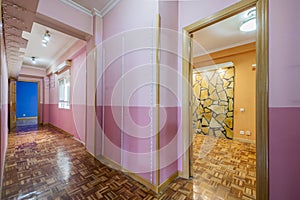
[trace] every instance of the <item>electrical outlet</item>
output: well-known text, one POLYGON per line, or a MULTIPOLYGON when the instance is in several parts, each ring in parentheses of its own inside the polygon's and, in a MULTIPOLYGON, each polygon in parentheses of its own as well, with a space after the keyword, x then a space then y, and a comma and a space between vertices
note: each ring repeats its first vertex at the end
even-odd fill
POLYGON ((245 133, 242 129, 240 132, 241 135, 244 135, 245 133))
POLYGON ((251 132, 250 131, 246 131, 246 135, 249 136, 251 135, 251 132))

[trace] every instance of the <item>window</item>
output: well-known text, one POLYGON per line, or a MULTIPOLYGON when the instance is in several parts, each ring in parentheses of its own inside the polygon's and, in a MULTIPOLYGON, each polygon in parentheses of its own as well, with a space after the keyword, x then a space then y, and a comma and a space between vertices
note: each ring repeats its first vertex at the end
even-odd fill
POLYGON ((70 82, 69 78, 63 78, 58 81, 59 92, 59 100, 58 107, 61 108, 66 109, 70 109, 70 82))

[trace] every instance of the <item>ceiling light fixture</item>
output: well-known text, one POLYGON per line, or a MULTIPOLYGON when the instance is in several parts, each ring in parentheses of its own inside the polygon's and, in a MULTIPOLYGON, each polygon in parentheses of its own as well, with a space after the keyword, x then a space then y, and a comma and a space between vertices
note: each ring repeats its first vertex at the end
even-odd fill
POLYGON ((47 30, 43 36, 42 43, 43 46, 46 47, 47 47, 48 43, 50 40, 51 36, 48 30, 47 30))
POLYGON ((240 29, 243 32, 248 32, 256 30, 256 10, 257 9, 253 8, 248 11, 246 16, 246 20, 241 24, 240 29))
POLYGON ((32 64, 36 64, 36 57, 31 57, 32 64))

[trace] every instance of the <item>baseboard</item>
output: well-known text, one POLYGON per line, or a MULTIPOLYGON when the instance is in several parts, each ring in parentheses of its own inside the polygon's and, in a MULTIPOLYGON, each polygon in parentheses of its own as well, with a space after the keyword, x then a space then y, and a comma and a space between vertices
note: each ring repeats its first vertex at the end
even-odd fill
POLYGON ((144 178, 133 172, 129 171, 129 170, 122 167, 121 166, 120 164, 112 160, 101 155, 96 157, 96 158, 104 164, 114 169, 118 170, 122 172, 126 175, 130 177, 143 185, 150 189, 156 193, 158 193, 158 187, 154 185, 144 178))
POLYGON ((246 143, 254 144, 257 142, 255 140, 251 140, 240 138, 233 138, 233 140, 246 143))
POLYGON ((25 117, 21 118, 16 118, 16 120, 34 120, 39 118, 37 117, 25 117))
POLYGON ((122 169, 120 165, 116 162, 112 160, 101 155, 99 156, 95 156, 97 159, 107 166, 111 167, 112 168, 117 170, 122 171, 122 169))
POLYGON ((48 123, 48 126, 60 132, 69 136, 74 137, 74 135, 56 126, 50 123, 48 123))
POLYGON ((178 171, 178 177, 182 177, 183 179, 183 172, 182 171, 178 171))
POLYGON ((79 142, 85 146, 85 143, 79 139, 75 137, 73 137, 73 139, 79 142))
POLYGON ((125 168, 121 167, 122 166, 118 163, 112 160, 101 155, 96 157, 99 161, 108 166, 112 168, 120 171, 131 178, 140 183, 151 190, 157 194, 158 194, 165 190, 169 184, 177 178, 179 177, 180 172, 176 172, 167 179, 161 184, 158 186, 153 184, 144 178, 137 174, 125 168))
MULTIPOLYGON (((4 154, 4 158, 1 168, 2 168, 1 173, 0 188, 0 192, 1 190, 2 191, 3 185, 3 181, 5 168, 6 158, 7 146, 6 146, 4 154)), ((2 192, 1 192, 0 197, 1 200, 2 198, 2 192)))
POLYGON ((181 172, 178 171, 176 172, 167 179, 161 184, 160 185, 158 189, 159 193, 160 193, 166 189, 168 185, 172 182, 177 178, 179 177, 179 173, 181 172))
POLYGON ((42 122, 41 125, 46 126, 50 124, 47 122, 42 122))
POLYGON ((149 182, 149 181, 135 173, 123 168, 123 173, 140 183, 148 188, 157 194, 159 193, 159 187, 149 182))

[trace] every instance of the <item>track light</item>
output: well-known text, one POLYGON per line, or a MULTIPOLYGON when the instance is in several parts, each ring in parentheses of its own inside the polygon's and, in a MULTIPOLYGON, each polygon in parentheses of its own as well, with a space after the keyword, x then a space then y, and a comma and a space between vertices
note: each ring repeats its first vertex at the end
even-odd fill
POLYGON ((36 58, 35 57, 31 57, 32 64, 36 64, 36 58))
POLYGON ((47 30, 43 37, 43 41, 44 40, 48 42, 50 41, 50 36, 51 38, 49 31, 47 30))
POLYGON ((47 47, 48 43, 50 40, 51 36, 48 30, 47 30, 43 36, 42 43, 43 46, 46 47, 47 47))

